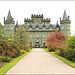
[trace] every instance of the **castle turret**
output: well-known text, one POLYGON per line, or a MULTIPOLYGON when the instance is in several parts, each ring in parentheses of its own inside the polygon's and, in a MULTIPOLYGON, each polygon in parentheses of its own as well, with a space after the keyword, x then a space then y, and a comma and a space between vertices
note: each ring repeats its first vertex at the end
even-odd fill
POLYGON ((58 22, 57 20, 56 25, 57 31, 60 31, 60 27, 58 23, 58 22))
POLYGON ((67 16, 66 11, 65 9, 64 12, 62 21, 60 17, 60 26, 61 32, 68 36, 70 35, 70 25, 71 21, 69 20, 69 16, 67 16))
POLYGON ((15 22, 12 17, 11 14, 10 9, 7 16, 7 17, 6 21, 4 16, 4 34, 5 36, 11 38, 9 39, 14 39, 14 30, 15 22))

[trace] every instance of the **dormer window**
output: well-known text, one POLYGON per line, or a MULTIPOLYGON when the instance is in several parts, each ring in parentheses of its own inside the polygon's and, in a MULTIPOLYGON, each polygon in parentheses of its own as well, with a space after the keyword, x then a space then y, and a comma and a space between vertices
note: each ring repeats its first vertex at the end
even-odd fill
POLYGON ((52 31, 52 28, 49 29, 52 31))
POLYGON ((32 28, 29 28, 29 30, 32 30, 32 28))
POLYGON ((39 30, 39 28, 36 28, 36 30, 39 30))
POLYGON ((45 30, 45 28, 42 29, 45 30))

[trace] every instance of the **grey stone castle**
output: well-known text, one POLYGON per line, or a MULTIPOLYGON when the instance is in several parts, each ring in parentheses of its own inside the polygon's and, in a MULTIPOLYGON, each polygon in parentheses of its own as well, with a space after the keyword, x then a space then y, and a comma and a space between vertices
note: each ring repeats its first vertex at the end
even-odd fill
MULTIPOLYGON (((31 18, 32 19, 25 18, 24 20, 24 24, 22 24, 26 26, 25 27, 30 33, 30 37, 32 37, 32 41, 31 42, 33 47, 44 47, 42 46, 46 44, 46 37, 52 32, 57 31, 55 30, 60 31, 64 34, 68 36, 69 34, 70 36, 70 22, 71 22, 69 18, 69 16, 67 16, 65 9, 64 11, 63 18, 61 19, 60 17, 60 25, 58 24, 58 20, 56 24, 56 25, 50 23, 50 21, 51 23, 50 18, 48 18, 44 19, 43 14, 41 15, 33 15, 32 13, 31 18)), ((18 21, 15 26, 15 21, 13 19, 11 15, 10 11, 9 9, 8 15, 6 21, 4 16, 4 35, 6 36, 10 36, 11 34, 13 40, 14 38, 15 31, 16 31, 19 29, 17 28, 23 25, 18 25, 18 21)))

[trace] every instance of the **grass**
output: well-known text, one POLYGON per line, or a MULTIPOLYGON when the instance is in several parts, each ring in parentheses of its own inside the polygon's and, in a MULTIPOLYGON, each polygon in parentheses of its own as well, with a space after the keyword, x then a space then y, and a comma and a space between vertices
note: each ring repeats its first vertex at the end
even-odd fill
POLYGON ((24 54, 16 58, 12 61, 0 69, 0 75, 2 74, 3 75, 11 68, 17 63, 26 55, 33 49, 30 49, 29 52, 27 52, 24 54))
POLYGON ((75 68, 75 63, 66 59, 66 58, 60 56, 56 54, 54 53, 56 52, 49 52, 48 49, 46 49, 44 48, 45 51, 51 54, 64 62, 74 68, 75 68))

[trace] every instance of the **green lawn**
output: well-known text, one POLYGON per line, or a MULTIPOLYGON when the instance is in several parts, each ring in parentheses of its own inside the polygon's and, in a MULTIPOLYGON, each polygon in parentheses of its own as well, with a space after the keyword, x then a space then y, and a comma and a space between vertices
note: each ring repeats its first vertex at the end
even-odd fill
POLYGON ((59 56, 56 54, 54 53, 56 52, 49 52, 48 49, 46 49, 44 48, 45 51, 51 54, 64 62, 69 65, 73 67, 74 69, 75 67, 75 63, 66 59, 66 58, 59 56))
POLYGON ((26 55, 33 49, 30 49, 29 52, 27 52, 24 54, 16 58, 12 61, 0 69, 0 75, 2 74, 3 75, 11 68, 17 63, 26 55))

